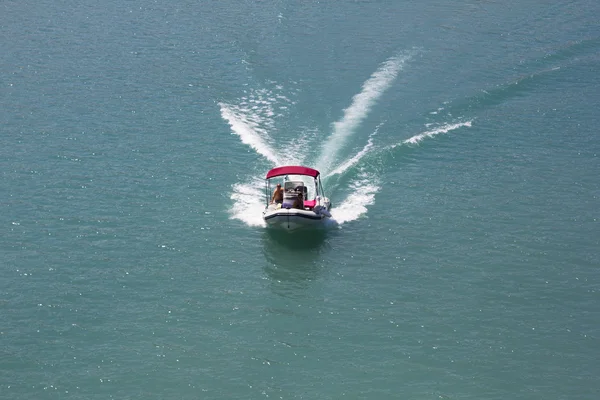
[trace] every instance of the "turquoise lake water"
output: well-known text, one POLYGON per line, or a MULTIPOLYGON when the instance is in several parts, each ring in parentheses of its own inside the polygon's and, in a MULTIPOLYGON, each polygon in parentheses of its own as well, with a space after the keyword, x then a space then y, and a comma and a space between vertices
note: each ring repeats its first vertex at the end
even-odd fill
POLYGON ((0 3, 0 207, 0 399, 599 399, 600 395, 600 111, 600 2, 583 0, 565 2, 427 1, 173 1, 44 1, 0 3), (321 170, 326 191, 333 203, 333 224, 324 232, 313 235, 283 235, 267 231, 262 222, 264 176, 271 167, 300 163, 321 170))

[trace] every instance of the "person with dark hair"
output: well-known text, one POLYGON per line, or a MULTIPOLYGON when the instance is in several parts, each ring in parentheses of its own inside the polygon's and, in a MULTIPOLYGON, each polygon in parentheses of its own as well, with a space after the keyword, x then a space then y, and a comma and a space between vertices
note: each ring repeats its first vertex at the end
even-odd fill
POLYGON ((294 202, 293 207, 293 208, 300 209, 304 209, 303 194, 300 192, 299 192, 294 202))

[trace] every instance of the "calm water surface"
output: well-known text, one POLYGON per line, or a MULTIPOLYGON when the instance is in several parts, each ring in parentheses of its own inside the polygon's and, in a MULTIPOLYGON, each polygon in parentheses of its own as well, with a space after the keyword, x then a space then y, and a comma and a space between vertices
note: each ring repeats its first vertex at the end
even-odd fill
POLYGON ((267 2, 76 2, 68 1, 27 3, 11 1, 0 4, 0 130, 0 274, 0 399, 597 399, 600 395, 600 251, 599 119, 600 87, 600 5, 595 1, 549 2, 267 2), (321 170, 335 221, 323 234, 283 237, 265 230, 260 214, 264 205, 262 179, 270 167, 301 163, 321 170))

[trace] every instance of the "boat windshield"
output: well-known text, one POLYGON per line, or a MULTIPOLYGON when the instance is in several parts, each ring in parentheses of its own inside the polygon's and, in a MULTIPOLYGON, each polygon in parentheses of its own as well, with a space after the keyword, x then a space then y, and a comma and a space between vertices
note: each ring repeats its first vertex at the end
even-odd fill
POLYGON ((316 183, 314 178, 303 175, 285 175, 287 176, 267 179, 266 192, 266 196, 267 206, 271 203, 277 184, 281 184, 284 190, 283 198, 285 204, 285 200, 293 202, 301 192, 304 201, 312 201, 317 195, 316 183))
POLYGON ((293 179, 289 179, 284 182, 284 186, 285 194, 292 192, 301 193, 303 194, 304 199, 311 199, 315 197, 314 179, 304 176, 297 176, 293 179))

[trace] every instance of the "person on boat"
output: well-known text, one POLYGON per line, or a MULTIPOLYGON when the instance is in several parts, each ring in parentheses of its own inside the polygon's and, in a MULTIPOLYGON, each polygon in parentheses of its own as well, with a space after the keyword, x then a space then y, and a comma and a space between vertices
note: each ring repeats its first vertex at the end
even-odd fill
POLYGON ((283 201, 283 197, 284 191, 280 184, 278 183, 272 197, 271 203, 282 203, 283 201))
POLYGON ((304 206, 303 197, 302 193, 299 193, 293 204, 293 208, 300 209, 304 209, 304 206))

